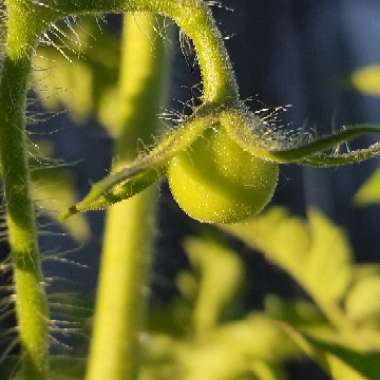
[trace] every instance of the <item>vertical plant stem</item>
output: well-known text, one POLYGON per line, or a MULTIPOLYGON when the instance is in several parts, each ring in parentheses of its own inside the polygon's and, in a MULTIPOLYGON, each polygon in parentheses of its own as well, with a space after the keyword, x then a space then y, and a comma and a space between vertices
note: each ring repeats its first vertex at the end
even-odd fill
MULTIPOLYGON (((132 380, 138 377, 140 344, 139 339, 144 324, 146 303, 146 292, 149 282, 153 240, 155 225, 158 188, 154 186, 129 200, 116 205, 108 211, 107 215, 103 250, 94 324, 87 375, 86 380, 132 380)), ((165 85, 167 65, 166 49, 162 40, 155 30, 161 23, 155 15, 142 13, 125 16, 123 40, 123 53, 120 80, 120 128, 116 143, 116 166, 134 158, 138 152, 138 139, 148 143, 157 127, 157 116, 165 91, 165 85)))
POLYGON ((30 180, 25 141, 25 115, 27 86, 31 68, 32 47, 22 31, 24 19, 23 14, 9 5, 8 14, 8 32, 3 71, 0 89, 0 155, 5 192, 6 208, 6 218, 12 259, 14 268, 15 300, 19 337, 22 351, 22 361, 24 378, 28 380, 43 380, 47 379, 48 345, 48 312, 47 301, 43 285, 34 213, 30 195, 30 180))

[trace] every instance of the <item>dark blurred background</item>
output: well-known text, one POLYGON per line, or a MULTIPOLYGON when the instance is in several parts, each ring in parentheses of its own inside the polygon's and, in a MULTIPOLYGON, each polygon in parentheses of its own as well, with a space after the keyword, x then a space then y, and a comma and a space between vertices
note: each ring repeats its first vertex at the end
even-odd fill
MULTIPOLYGON (((221 7, 213 7, 214 13, 222 32, 234 66, 243 99, 251 98, 252 109, 290 105, 293 106, 279 116, 288 128, 297 128, 306 125, 321 133, 327 133, 344 125, 367 122, 380 122, 380 98, 366 97, 355 92, 344 83, 349 73, 360 67, 380 62, 380 0, 224 0, 221 7)), ((358 261, 379 262, 380 242, 379 225, 380 207, 358 209, 353 206, 352 197, 363 182, 379 165, 379 159, 362 164, 340 169, 318 170, 291 165, 282 167, 280 182, 274 201, 289 208, 294 214, 305 215, 309 207, 319 208, 347 230, 358 261)), ((181 245, 183 237, 199 230, 199 225, 183 214, 171 198, 166 183, 163 183, 160 204, 160 221, 151 286, 151 302, 166 302, 176 294, 174 279, 179 270, 189 265, 181 245)), ((80 161, 73 167, 81 195, 85 194, 91 183, 105 176, 111 161, 112 141, 93 119, 84 127, 74 126, 64 114, 48 123, 60 132, 54 135, 57 156, 71 162, 80 161)), ((300 290, 286 275, 266 262, 262 257, 237 244, 249 272, 245 304, 247 310, 262 307, 264 294, 272 292, 288 297, 300 294, 300 290)), ((77 252, 77 260, 88 265, 89 269, 61 273, 66 277, 78 283, 89 294, 95 294, 104 212, 89 215, 93 233, 92 241, 77 252)), ((182 54, 175 34, 172 41, 173 49, 170 101, 170 107, 183 110, 178 100, 185 101, 194 96, 192 86, 199 81, 199 73, 182 54)), ((290 365, 291 379, 321 380, 326 377, 312 364, 295 363, 290 365)), ((58 242, 51 239, 43 241, 44 249, 69 249, 73 243, 60 237, 58 242)), ((109 26, 117 30, 121 24, 119 18, 110 18, 109 26)), ((369 144, 371 139, 360 139, 359 144, 369 144)))

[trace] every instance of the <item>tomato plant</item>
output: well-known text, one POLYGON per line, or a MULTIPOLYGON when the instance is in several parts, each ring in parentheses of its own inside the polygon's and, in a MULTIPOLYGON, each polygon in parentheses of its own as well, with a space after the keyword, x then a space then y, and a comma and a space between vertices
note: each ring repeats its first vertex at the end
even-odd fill
MULTIPOLYGON (((50 300, 42 266, 34 192, 35 167, 45 162, 30 159, 29 142, 25 130, 27 115, 27 95, 31 82, 33 64, 39 44, 45 42, 65 56, 61 43, 70 31, 74 36, 74 45, 80 46, 80 36, 74 25, 78 16, 133 12, 143 25, 142 31, 126 17, 121 52, 113 58, 120 61, 120 75, 105 76, 118 82, 106 87, 102 75, 107 65, 106 58, 95 53, 91 58, 93 72, 76 66, 75 74, 67 67, 61 73, 64 79, 79 76, 85 91, 76 93, 76 98, 63 97, 78 118, 91 110, 106 123, 115 143, 115 160, 110 174, 95 184, 84 198, 64 211, 61 217, 66 218, 85 211, 106 208, 122 201, 108 212, 97 300, 86 379, 135 380, 139 375, 142 342, 140 338, 147 302, 143 296, 149 273, 155 223, 157 195, 155 183, 167 175, 172 193, 179 205, 188 215, 201 222, 229 224, 244 221, 261 211, 270 201, 276 188, 280 165, 290 163, 314 167, 332 167, 360 162, 380 154, 380 143, 341 154, 330 151, 338 145, 362 135, 380 132, 380 127, 373 125, 353 126, 332 134, 308 139, 288 139, 281 130, 272 130, 266 119, 252 113, 240 98, 239 89, 223 39, 207 2, 199 0, 5 0, 1 7, 1 40, 3 51, 0 88, 0 161, 5 198, 4 217, 11 257, 5 267, 12 272, 11 292, 4 302, 7 313, 14 310, 17 320, 17 337, 10 346, 18 344, 21 352, 21 377, 30 380, 45 380, 51 378, 49 338, 51 330, 68 331, 68 321, 53 318, 54 303, 50 300), (193 44, 201 72, 202 94, 199 105, 163 134, 144 152, 139 152, 135 143, 139 138, 145 139, 157 134, 156 115, 165 99, 167 52, 157 30, 165 27, 161 17, 171 18, 193 44)), ((326 300, 320 293, 315 293, 315 282, 303 282, 334 327, 341 321, 354 336, 352 323, 348 321, 335 298, 326 300)), ((265 357, 265 363, 254 361, 249 369, 237 358, 231 365, 235 377, 260 376, 278 376, 265 357)), ((328 355, 332 350, 331 346, 297 330, 287 328, 286 333, 305 348, 311 346, 328 355)), ((169 351, 177 346, 179 367, 192 355, 197 358, 202 349, 194 349, 200 342, 196 340, 190 344, 166 344, 169 351)), ((239 266, 224 249, 221 255, 237 270, 232 274, 233 280, 239 277, 239 266)), ((314 217, 313 222, 317 232, 331 230, 322 218, 314 217)), ((214 283, 217 276, 194 254, 195 260, 208 271, 207 284, 214 283)), ((235 328, 228 328, 221 333, 221 342, 235 336, 235 328)), ((215 317, 221 304, 229 299, 230 289, 225 289, 224 298, 213 306, 215 317)), ((294 270, 294 263, 289 267, 280 262, 301 283, 301 274, 294 270)), ((344 289, 337 288, 341 298, 346 288, 347 276, 342 279, 344 289)), ((278 251, 269 244, 262 248, 276 255, 278 251)), ((188 364, 187 371, 199 377, 199 373, 188 364)), ((216 341, 215 350, 229 351, 216 341)), ((202 328, 212 325, 212 321, 201 322, 202 328)), ((220 369, 215 369, 213 377, 222 376, 220 369)), ((302 222, 296 221, 296 226, 304 231, 302 222)), ((270 327, 268 335, 279 336, 270 327)), ((199 304, 204 304, 201 291, 199 304)), ((339 241, 345 240, 338 233, 339 241)), ((111 61, 108 70, 114 67, 111 61)))

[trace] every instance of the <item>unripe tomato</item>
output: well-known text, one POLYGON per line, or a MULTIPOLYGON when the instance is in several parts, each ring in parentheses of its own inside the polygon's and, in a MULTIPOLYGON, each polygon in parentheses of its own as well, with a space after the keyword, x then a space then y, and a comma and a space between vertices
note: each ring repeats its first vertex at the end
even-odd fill
POLYGON ((278 181, 278 165, 255 157, 246 152, 231 139, 224 130, 209 130, 187 150, 175 157, 169 164, 168 173, 169 185, 174 198, 182 209, 191 217, 201 222, 212 223, 233 223, 238 222, 261 211, 272 197, 278 181))

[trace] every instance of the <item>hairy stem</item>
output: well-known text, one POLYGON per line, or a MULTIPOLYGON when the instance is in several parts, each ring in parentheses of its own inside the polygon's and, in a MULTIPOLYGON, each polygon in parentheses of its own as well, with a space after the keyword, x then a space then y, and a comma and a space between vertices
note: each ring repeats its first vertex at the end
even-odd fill
POLYGON ((23 14, 13 7, 12 0, 7 3, 8 19, 8 28, 7 43, 0 92, 0 153, 6 199, 6 216, 11 253, 14 269, 14 278, 16 293, 15 299, 19 336, 22 352, 22 361, 24 378, 28 380, 43 380, 47 378, 48 346, 48 312, 47 301, 43 285, 35 222, 35 218, 30 195, 30 180, 25 141, 25 114, 27 86, 31 67, 32 48, 20 29, 25 28, 23 14))
POLYGON ((31 3, 33 7, 38 9, 46 23, 53 22, 68 15, 73 15, 91 13, 120 13, 132 11, 145 11, 160 14, 174 20, 185 34, 192 40, 201 70, 204 89, 203 99, 205 103, 215 103, 220 104, 228 102, 233 103, 238 100, 238 88, 229 57, 224 45, 223 39, 216 25, 210 10, 204 0, 83 0, 46 0, 42 1, 22 0, 13 0, 31 3))
MULTIPOLYGON (((107 216, 93 336, 86 380, 108 379, 113 380, 127 380, 136 379, 138 375, 140 345, 139 338, 144 325, 146 302, 146 289, 149 285, 149 278, 156 210, 157 187, 153 186, 127 201, 116 205, 108 211, 107 216)), ((165 44, 154 30, 162 24, 150 14, 125 16, 123 43, 123 52, 120 81, 120 128, 116 143, 116 167, 134 158, 137 153, 138 138, 147 143, 157 128, 157 115, 164 94, 167 65, 165 44)))

